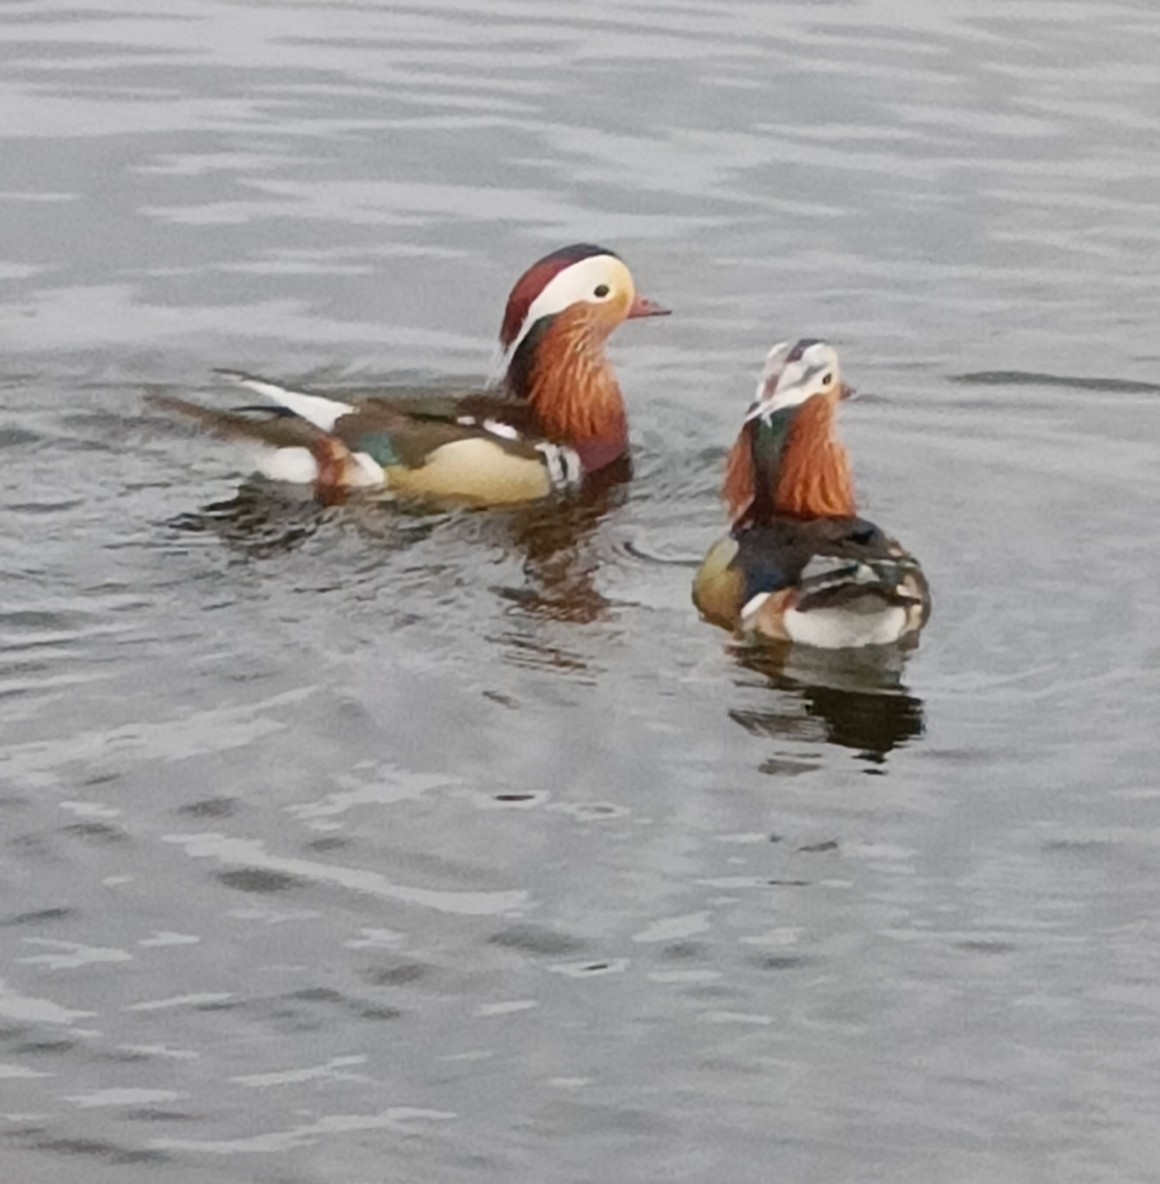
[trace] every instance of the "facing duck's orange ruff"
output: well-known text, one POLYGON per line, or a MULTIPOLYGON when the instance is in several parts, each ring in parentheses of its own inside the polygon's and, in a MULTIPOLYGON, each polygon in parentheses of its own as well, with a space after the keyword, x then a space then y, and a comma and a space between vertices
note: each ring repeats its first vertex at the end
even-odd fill
POLYGON ((833 517, 840 518, 857 516, 851 468, 847 450, 835 437, 835 404, 829 395, 816 395, 805 401, 795 416, 781 459, 774 499, 775 512, 805 518, 833 517))
POLYGON ((748 422, 742 429, 728 454, 722 491, 722 497, 726 505, 731 525, 736 526, 749 510, 756 497, 756 483, 751 426, 748 422))

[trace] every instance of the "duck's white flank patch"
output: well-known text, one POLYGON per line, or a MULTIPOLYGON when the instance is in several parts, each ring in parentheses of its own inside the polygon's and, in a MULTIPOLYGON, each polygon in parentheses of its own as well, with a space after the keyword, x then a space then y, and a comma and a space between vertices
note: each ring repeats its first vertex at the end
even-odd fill
POLYGON ((241 377, 237 381, 246 388, 264 396, 295 413, 324 431, 330 432, 339 418, 352 412, 356 409, 350 404, 292 390, 266 380, 250 377, 241 377))
MULTIPOLYGON (((293 484, 310 485, 317 480, 319 473, 317 461, 309 449, 302 447, 284 447, 275 449, 262 449, 254 453, 255 470, 271 480, 293 484)), ((352 453, 351 457, 356 466, 350 473, 352 486, 358 488, 373 488, 385 484, 386 478, 383 468, 366 453, 352 453)))
POLYGON ((275 449, 263 449, 255 454, 254 461, 256 470, 266 477, 272 480, 298 484, 311 484, 316 480, 318 473, 318 464, 309 449, 302 447, 284 447, 275 449))
POLYGON ((826 608, 801 611, 790 609, 784 616, 784 628, 793 642, 829 649, 857 648, 870 645, 889 644, 898 641, 906 631, 908 613, 905 608, 898 606, 885 606, 879 611, 861 612, 847 608, 826 608))

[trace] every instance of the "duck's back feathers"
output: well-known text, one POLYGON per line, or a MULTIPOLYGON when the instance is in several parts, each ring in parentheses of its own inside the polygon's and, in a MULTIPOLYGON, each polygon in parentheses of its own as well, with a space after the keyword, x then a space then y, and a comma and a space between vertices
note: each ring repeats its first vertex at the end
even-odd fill
POLYGON ((832 648, 892 642, 922 627, 929 614, 929 589, 918 562, 874 524, 860 518, 820 519, 775 518, 765 525, 740 530, 714 545, 694 580, 694 601, 707 619, 741 632, 832 648))

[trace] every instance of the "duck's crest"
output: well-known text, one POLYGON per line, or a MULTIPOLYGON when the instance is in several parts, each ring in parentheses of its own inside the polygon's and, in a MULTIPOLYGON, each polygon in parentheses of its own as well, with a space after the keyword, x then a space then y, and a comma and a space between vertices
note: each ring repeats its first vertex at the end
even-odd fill
POLYGON ((803 338, 798 340, 783 360, 785 364, 801 361, 806 351, 816 345, 822 344, 821 339, 811 338, 803 338))

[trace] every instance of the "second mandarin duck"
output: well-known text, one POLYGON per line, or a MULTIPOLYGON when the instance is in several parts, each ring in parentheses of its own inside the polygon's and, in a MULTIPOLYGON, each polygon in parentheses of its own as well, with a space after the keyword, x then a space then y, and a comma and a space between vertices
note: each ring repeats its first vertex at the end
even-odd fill
POLYGON ((837 353, 828 343, 809 339, 775 345, 767 358, 758 389, 727 462, 723 493, 733 528, 710 549, 694 580, 693 601, 708 620, 741 634, 838 650, 915 639, 930 615, 930 590, 918 561, 878 527, 857 515, 849 457, 836 432, 837 407, 850 391, 842 382, 837 353))
POLYGON ((194 419, 217 434, 266 444, 258 470, 274 479, 314 485, 319 496, 331 497, 352 489, 383 487, 403 493, 482 505, 523 503, 580 485, 584 478, 628 456, 627 415, 617 378, 605 355, 605 341, 622 321, 668 314, 668 310, 637 293, 631 271, 613 251, 589 244, 574 244, 545 255, 520 276, 509 295, 499 335, 506 371, 499 389, 430 394, 414 390, 388 391, 368 397, 338 398, 291 389, 255 376, 232 374, 243 386, 272 400, 276 408, 219 411, 166 395, 153 396, 153 403, 194 419))

